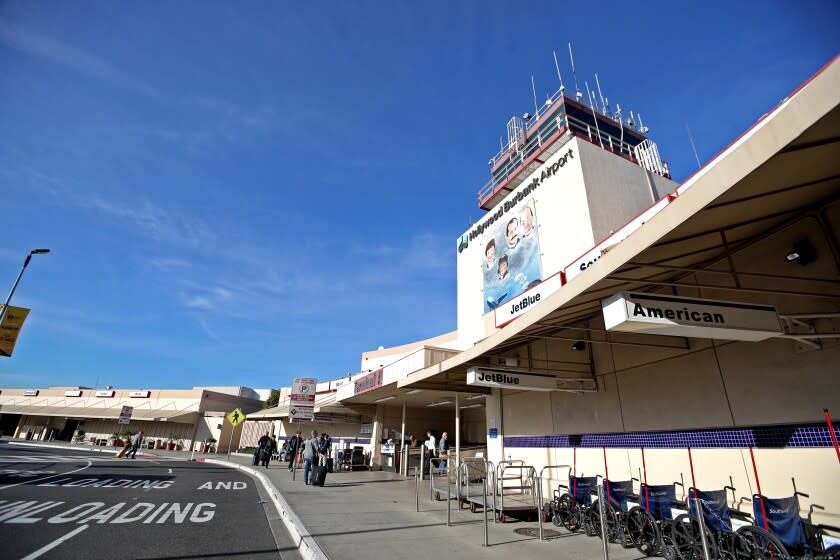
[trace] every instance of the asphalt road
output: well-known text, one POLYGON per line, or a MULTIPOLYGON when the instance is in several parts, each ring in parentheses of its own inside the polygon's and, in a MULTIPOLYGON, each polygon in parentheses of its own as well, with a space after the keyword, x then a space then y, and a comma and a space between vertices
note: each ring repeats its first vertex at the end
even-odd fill
POLYGON ((297 558, 297 551, 291 551, 291 539, 279 523, 273 504, 261 498, 262 489, 258 482, 245 473, 221 466, 163 458, 116 459, 113 455, 0 444, 0 556, 4 559, 158 559, 261 559, 297 558))

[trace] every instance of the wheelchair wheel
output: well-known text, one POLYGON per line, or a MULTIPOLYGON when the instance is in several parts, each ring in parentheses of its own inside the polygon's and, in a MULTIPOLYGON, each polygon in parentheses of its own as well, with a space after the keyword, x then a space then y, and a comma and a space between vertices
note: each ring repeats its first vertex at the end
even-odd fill
MULTIPOLYGON (((673 521, 671 538, 678 557, 682 560, 705 560, 704 552, 699 521, 694 515, 682 514, 673 521)), ((718 560, 718 549, 715 537, 708 528, 704 528, 704 532, 710 560, 718 560)))
POLYGON ((647 556, 653 556, 659 551, 662 545, 662 538, 658 524, 650 512, 638 506, 631 508, 627 515, 627 528, 629 536, 634 546, 643 554, 647 556))
POLYGON ((772 534, 757 526, 750 525, 741 528, 736 531, 733 543, 733 549, 735 560, 762 560, 766 559, 781 560, 792 560, 791 555, 787 551, 782 543, 772 534))
POLYGON ((840 560, 840 545, 833 545, 823 552, 821 556, 824 560, 840 560))
MULTIPOLYGON (((606 534, 608 542, 615 542, 618 536, 618 529, 619 529, 617 517, 615 511, 611 505, 607 505, 604 512, 604 516, 606 519, 606 534)), ((588 508, 589 524, 594 535, 602 538, 600 505, 597 500, 588 508)))
POLYGON ((577 504, 573 501, 570 495, 565 494, 559 498, 558 510, 555 516, 555 525, 561 525, 571 532, 575 532, 580 529, 581 524, 580 519, 578 514, 580 509, 577 504), (556 522, 559 518, 559 524, 556 522))

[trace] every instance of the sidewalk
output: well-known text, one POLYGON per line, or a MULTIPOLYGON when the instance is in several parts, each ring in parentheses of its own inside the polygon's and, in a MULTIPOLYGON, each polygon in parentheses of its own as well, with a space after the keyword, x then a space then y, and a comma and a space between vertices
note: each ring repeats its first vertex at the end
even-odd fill
MULTIPOLYGON (((447 502, 429 500, 429 480, 420 482, 420 513, 416 512, 415 481, 387 472, 342 472, 330 473, 324 488, 303 485, 302 469, 298 471, 295 482, 285 463, 272 463, 269 469, 259 468, 277 488, 305 527, 328 557, 333 559, 370 557, 427 560, 431 556, 445 556, 448 560, 463 559, 496 559, 557 557, 584 560, 603 559, 601 540, 571 533, 550 523, 544 525, 545 541, 538 541, 538 522, 512 521, 494 524, 492 514, 488 513, 489 547, 484 548, 484 526, 481 512, 474 514, 467 509, 458 512, 457 502, 452 501, 451 527, 446 526, 447 502)), ((635 549, 624 549, 614 544, 609 547, 610 559, 639 559, 642 555, 635 549)), ((232 457, 230 461, 242 464, 251 464, 247 457, 232 457)))

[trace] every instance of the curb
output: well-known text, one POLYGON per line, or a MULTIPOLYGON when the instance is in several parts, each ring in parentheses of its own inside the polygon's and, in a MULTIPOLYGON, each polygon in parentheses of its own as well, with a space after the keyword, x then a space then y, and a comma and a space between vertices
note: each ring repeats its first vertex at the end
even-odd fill
POLYGON ((217 459, 205 459, 201 462, 216 464, 240 470, 248 473, 260 481, 271 498, 283 522, 293 538, 299 542, 298 551, 305 560, 328 560, 327 556, 276 488, 264 474, 247 466, 217 459))
POLYGON ((87 451, 93 453, 103 453, 114 454, 118 453, 118 449, 114 450, 107 448, 88 446, 83 447, 62 445, 38 443, 22 442, 9 441, 5 445, 11 445, 29 447, 35 447, 55 449, 63 449, 81 451, 87 451))
MULTIPOLYGON (((7 441, 7 445, 25 446, 56 449, 62 449, 78 451, 84 451, 94 453, 99 453, 118 454, 120 447, 116 448, 99 446, 81 446, 54 444, 38 443, 32 443, 28 441, 7 441)), ((146 451, 138 451, 138 455, 149 457, 162 457, 162 455, 146 451)), ((181 460, 191 460, 185 458, 181 460)), ((181 459, 179 456, 177 459, 181 459)))

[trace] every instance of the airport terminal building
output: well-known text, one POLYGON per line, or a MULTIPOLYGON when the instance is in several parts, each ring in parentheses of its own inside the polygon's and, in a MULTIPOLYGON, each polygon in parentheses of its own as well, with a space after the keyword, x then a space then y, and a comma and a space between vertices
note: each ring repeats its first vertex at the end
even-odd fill
POLYGON ((660 484, 683 480, 685 485, 716 490, 732 484, 739 495, 792 496, 795 487, 811 496, 802 500, 803 511, 818 503, 812 518, 837 525, 840 512, 837 470, 840 457, 833 441, 829 414, 840 410, 840 158, 840 60, 835 58, 680 185, 674 182, 647 132, 593 100, 584 104, 559 92, 535 114, 508 123, 509 142, 490 162, 492 179, 479 191, 479 206, 488 213, 457 239, 457 330, 433 346, 426 341, 363 355, 361 372, 333 391, 329 406, 359 414, 359 424, 369 424, 373 465, 384 463, 382 441, 447 430, 458 457, 462 443, 479 442, 492 462, 522 460, 539 472, 548 465, 568 465, 544 474, 544 496, 573 473, 660 484))
MULTIPOLYGON (((130 433, 144 432, 147 446, 160 449, 172 442, 177 449, 191 450, 212 438, 216 450, 226 451, 230 439, 231 425, 224 421, 224 414, 239 407, 246 414, 262 408, 263 397, 252 389, 245 387, 197 387, 187 390, 94 389, 81 387, 52 387, 44 389, 1 389, 0 394, 0 434, 20 439, 45 441, 54 440, 93 445, 111 445, 113 440, 130 433), (118 422, 124 406, 131 407, 131 417, 125 425, 118 422)), ((240 426, 233 435, 234 445, 239 439, 240 426)))

